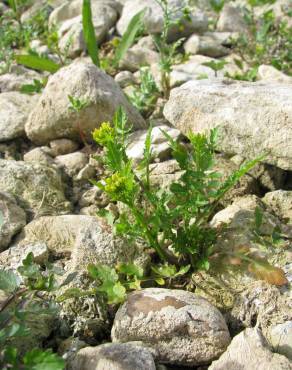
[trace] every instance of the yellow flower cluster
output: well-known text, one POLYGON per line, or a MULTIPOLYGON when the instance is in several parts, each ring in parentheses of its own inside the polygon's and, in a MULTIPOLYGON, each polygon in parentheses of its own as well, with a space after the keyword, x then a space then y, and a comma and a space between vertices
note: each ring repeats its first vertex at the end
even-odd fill
POLYGON ((93 137, 96 143, 102 145, 102 146, 111 141, 113 141, 114 137, 114 128, 112 127, 111 126, 109 122, 103 122, 100 127, 99 129, 95 129, 93 132, 93 137))

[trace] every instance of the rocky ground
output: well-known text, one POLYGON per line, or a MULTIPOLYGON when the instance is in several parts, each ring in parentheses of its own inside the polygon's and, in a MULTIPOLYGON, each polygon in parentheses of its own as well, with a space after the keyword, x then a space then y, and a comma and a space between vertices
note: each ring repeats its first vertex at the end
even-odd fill
MULTIPOLYGON (((115 207, 100 189, 89 181, 102 179, 103 169, 94 157, 102 151, 92 140, 92 131, 105 121, 111 121, 119 105, 124 108, 133 127, 127 154, 137 164, 143 157, 143 148, 149 124, 153 123, 152 146, 156 159, 151 166, 151 181, 164 188, 181 175, 160 127, 182 145, 188 145, 186 135, 219 127, 219 136, 216 157, 216 169, 227 178, 244 160, 267 154, 226 196, 210 223, 214 230, 227 225, 216 243, 226 250, 236 250, 247 246, 285 273, 285 284, 273 284, 251 275, 250 271, 229 270, 234 261, 224 261, 219 271, 196 271, 184 286, 149 287, 130 293, 123 304, 106 306, 101 296, 72 298, 60 303, 58 314, 45 314, 40 318, 29 317, 30 334, 23 342, 14 345, 29 350, 37 346, 51 348, 66 360, 66 368, 75 370, 112 369, 126 370, 179 369, 185 368, 219 370, 292 369, 292 303, 290 286, 292 275, 292 62, 281 71, 267 61, 258 66, 251 82, 229 77, 247 72, 248 64, 230 40, 248 32, 243 9, 249 2, 241 0, 228 2, 216 13, 207 0, 191 3, 191 18, 182 29, 176 24, 169 31, 169 41, 173 43, 184 36, 179 55, 170 72, 170 96, 163 96, 158 52, 150 34, 162 31, 163 15, 155 0, 92 0, 92 13, 96 36, 102 52, 106 54, 110 40, 124 33, 134 15, 146 7, 144 32, 129 49, 114 71, 97 68, 88 57, 82 31, 81 0, 67 1, 49 1, 48 23, 58 27, 60 53, 66 53, 66 64, 54 74, 30 69, 13 62, 0 76, 0 269, 16 271, 28 253, 32 252, 36 262, 43 266, 49 262, 60 272, 60 283, 69 279, 69 287, 89 287, 86 273, 89 262, 114 266, 119 262, 132 262, 148 270, 152 255, 140 245, 130 245, 114 235, 104 220, 96 216, 97 211, 115 207), (147 65, 158 88, 149 93, 157 98, 140 108, 131 98, 141 85, 141 71, 147 65), (260 209, 263 216, 261 231, 263 238, 270 238, 277 226, 281 231, 281 242, 267 250, 254 240, 253 228, 256 209, 260 209), (22 86, 45 78, 49 79, 41 91, 30 94, 21 93, 22 86), (83 110, 76 112, 70 108, 68 96, 85 98, 88 104, 83 110), (224 60, 222 67, 216 71, 216 63, 224 60)), ((256 17, 273 8, 276 22, 286 19, 291 30, 291 1, 278 0, 270 4, 268 0, 255 9, 256 17)), ((56 61, 57 57, 41 40, 35 39, 29 41, 32 49, 56 61)), ((27 7, 21 16, 23 22, 33 16, 47 2, 39 0, 27 7)), ((0 14, 8 11, 7 1, 1 1, 0 14)), ((181 6, 182 0, 169 0, 170 7, 181 6)), ((288 47, 292 49, 292 35, 288 47)))

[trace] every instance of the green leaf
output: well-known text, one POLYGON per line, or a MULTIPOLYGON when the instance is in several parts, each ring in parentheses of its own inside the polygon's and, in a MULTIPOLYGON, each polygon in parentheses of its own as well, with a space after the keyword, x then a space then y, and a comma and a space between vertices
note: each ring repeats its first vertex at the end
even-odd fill
POLYGON ((51 73, 55 73, 59 70, 61 66, 58 64, 47 58, 36 56, 38 55, 17 55, 15 58, 17 63, 25 66, 29 68, 38 70, 42 71, 46 71, 51 73))
POLYGON ((156 278, 155 281, 158 285, 165 285, 165 280, 162 278, 156 278))
POLYGON ((126 32, 124 33, 120 42, 116 50, 114 60, 113 62, 115 66, 117 66, 120 60, 123 58, 127 51, 132 45, 138 32, 141 28, 143 25, 143 20, 145 13, 146 9, 144 9, 138 13, 133 17, 128 25, 126 32))
POLYGON ((108 303, 111 304, 116 304, 124 302, 124 301, 126 297, 126 291, 125 287, 120 283, 122 282, 116 282, 111 289, 107 289, 106 291, 108 299, 108 303))
POLYGON ((16 0, 8 0, 9 7, 16 13, 17 13, 17 5, 16 0))
POLYGON ((161 276, 166 278, 170 278, 175 276, 177 272, 177 270, 175 266, 173 265, 163 264, 165 265, 155 266, 151 266, 152 271, 161 276))
POLYGON ((34 349, 28 352, 27 352, 23 358, 23 362, 25 366, 25 369, 30 370, 63 370, 65 367, 65 362, 62 358, 48 350, 49 351, 44 351, 40 349, 34 349))
POLYGON ((132 263, 122 263, 117 266, 117 269, 119 272, 129 276, 135 276, 138 278, 142 278, 144 273, 142 268, 132 263))
POLYGON ((91 1, 89 0, 83 0, 82 14, 83 34, 88 53, 91 58, 93 63, 98 67, 100 67, 99 55, 96 37, 95 35, 95 31, 92 19, 91 5, 91 1))
POLYGON ((20 278, 14 273, 10 271, 0 270, 0 290, 2 290, 8 293, 13 293, 20 285, 20 278))

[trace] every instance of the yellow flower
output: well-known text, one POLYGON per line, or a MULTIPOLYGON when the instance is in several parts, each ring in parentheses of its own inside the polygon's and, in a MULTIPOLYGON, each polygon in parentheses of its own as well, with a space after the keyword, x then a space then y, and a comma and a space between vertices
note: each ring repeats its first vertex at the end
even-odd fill
POLYGON ((95 141, 97 143, 103 146, 107 143, 114 140, 114 130, 111 126, 109 122, 103 122, 100 127, 99 129, 95 129, 93 132, 93 138, 95 141))

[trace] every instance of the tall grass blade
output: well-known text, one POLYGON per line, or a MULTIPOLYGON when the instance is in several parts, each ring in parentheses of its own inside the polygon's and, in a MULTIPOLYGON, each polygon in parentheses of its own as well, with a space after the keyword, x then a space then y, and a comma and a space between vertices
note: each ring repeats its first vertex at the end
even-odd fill
POLYGON ((91 5, 91 1, 89 0, 83 0, 82 14, 83 32, 84 39, 87 49, 88 53, 91 58, 93 63, 98 67, 100 66, 99 55, 96 37, 95 35, 95 31, 92 19, 91 5))
POLYGON ((38 55, 17 55, 15 58, 17 63, 25 66, 29 68, 38 70, 42 71, 46 71, 51 73, 55 73, 59 70, 61 66, 58 64, 49 59, 37 56, 38 55))

